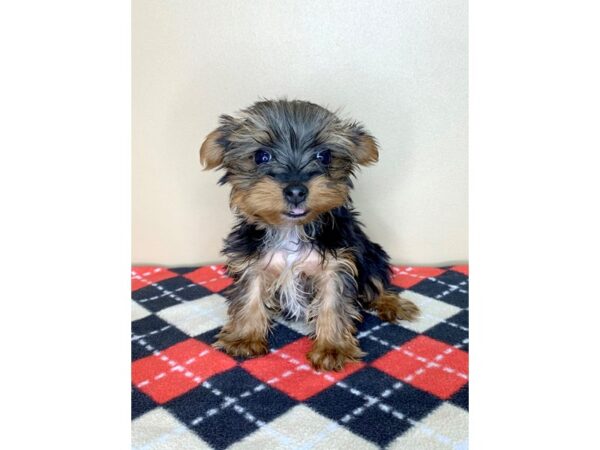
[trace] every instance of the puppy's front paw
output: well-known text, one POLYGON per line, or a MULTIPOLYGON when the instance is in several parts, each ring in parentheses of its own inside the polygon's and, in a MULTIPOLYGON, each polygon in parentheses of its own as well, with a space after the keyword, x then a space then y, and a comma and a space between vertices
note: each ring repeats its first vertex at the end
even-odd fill
POLYGON ((307 357, 316 370, 329 371, 341 371, 347 362, 358 361, 363 354, 356 344, 349 344, 342 346, 324 346, 316 343, 307 355, 307 357))
POLYGON ((229 339, 227 335, 223 335, 212 345, 215 347, 223 350, 228 354, 232 356, 243 357, 252 357, 262 355, 268 353, 268 347, 266 339, 239 339, 233 340, 229 339))

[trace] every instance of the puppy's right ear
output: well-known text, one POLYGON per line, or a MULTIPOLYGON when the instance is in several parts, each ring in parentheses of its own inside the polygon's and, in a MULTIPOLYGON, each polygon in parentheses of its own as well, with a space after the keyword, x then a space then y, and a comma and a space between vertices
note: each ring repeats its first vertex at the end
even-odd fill
POLYGON ((223 137, 223 131, 219 128, 212 132, 207 136, 200 149, 200 163, 204 166, 204 170, 208 170, 218 168, 223 162, 224 147, 220 142, 223 137))
POLYGON ((240 120, 228 115, 221 115, 219 119, 220 126, 207 136, 200 149, 200 161, 204 167, 204 170, 216 169, 223 165, 224 158, 224 153, 228 144, 228 140, 231 136, 240 127, 240 120))

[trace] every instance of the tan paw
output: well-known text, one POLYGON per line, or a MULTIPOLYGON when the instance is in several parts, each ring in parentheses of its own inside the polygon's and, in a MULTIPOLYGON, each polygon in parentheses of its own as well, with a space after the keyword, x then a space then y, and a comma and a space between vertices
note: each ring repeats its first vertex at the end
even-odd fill
POLYGON ((213 345, 214 347, 222 349, 228 354, 232 356, 245 357, 252 357, 262 355, 268 353, 268 346, 266 340, 252 340, 248 339, 230 340, 226 336, 219 336, 219 338, 213 345))
POLYGON ((404 299, 400 297, 399 300, 399 308, 397 314, 398 319, 402 320, 413 321, 417 320, 420 315, 420 310, 418 306, 410 300, 404 299))
POLYGON ((358 361, 363 354, 359 348, 354 343, 339 347, 323 346, 315 344, 306 356, 316 370, 325 371, 341 371, 347 362, 358 361))
POLYGON ((375 301, 373 306, 381 320, 392 322, 399 320, 415 321, 419 317, 420 311, 418 307, 411 301, 400 297, 394 293, 387 292, 377 299, 375 301))

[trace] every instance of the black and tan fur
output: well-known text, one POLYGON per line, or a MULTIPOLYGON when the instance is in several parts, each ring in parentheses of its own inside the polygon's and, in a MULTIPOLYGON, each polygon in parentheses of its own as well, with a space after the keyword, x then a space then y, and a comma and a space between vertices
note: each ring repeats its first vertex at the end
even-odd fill
POLYGON ((390 289, 389 257, 381 247, 368 239, 357 220, 350 196, 353 175, 358 167, 378 161, 378 145, 359 123, 342 120, 326 109, 309 102, 278 100, 258 102, 234 116, 222 115, 219 128, 208 135, 200 150, 200 159, 206 169, 222 169, 226 172, 219 182, 231 184, 230 204, 238 222, 226 240, 223 252, 227 259, 228 270, 234 281, 227 294, 229 302, 229 321, 222 329, 215 344, 233 355, 250 357, 268 352, 267 335, 273 316, 279 314, 306 321, 314 327, 314 344, 307 356, 316 369, 341 370, 346 362, 359 360, 362 354, 355 336, 355 323, 361 319, 361 308, 372 309, 385 321, 412 320, 420 313, 413 303, 400 297, 390 289))

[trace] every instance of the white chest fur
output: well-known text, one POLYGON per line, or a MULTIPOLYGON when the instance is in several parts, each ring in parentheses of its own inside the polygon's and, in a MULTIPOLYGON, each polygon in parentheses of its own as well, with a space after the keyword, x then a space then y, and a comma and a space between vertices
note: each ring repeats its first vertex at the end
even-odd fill
POLYGON ((278 297, 282 311, 287 315, 296 319, 304 318, 310 295, 307 280, 317 272, 321 266, 321 257, 307 242, 302 240, 296 228, 287 228, 268 235, 267 245, 269 249, 261 260, 262 267, 274 276, 270 291, 278 297))

